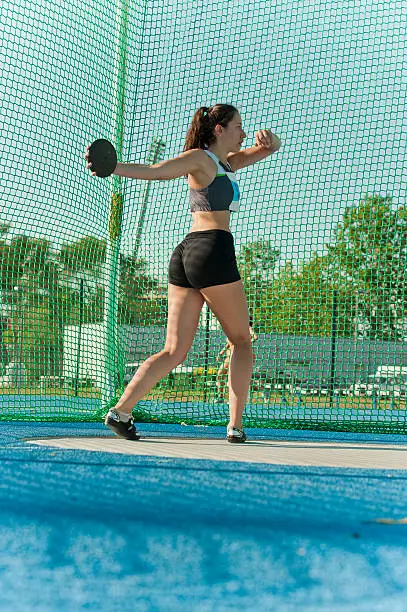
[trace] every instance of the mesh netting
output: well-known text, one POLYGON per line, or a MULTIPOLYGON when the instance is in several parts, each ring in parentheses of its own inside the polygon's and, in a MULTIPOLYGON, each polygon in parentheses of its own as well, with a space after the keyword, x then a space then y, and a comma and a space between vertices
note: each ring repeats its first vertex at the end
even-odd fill
MULTIPOLYGON (((219 0, 188 2, 183 0, 81 3, 71 0, 61 4, 18 0, 0 7, 3 34, 1 131, 3 146, 1 241, 1 419, 100 419, 101 409, 121 393, 141 362, 164 347, 167 313, 167 265, 172 250, 191 228, 186 181, 152 182, 90 178, 83 157, 85 145, 100 137, 114 141, 121 160, 148 163, 180 154, 194 110, 220 102, 235 104, 241 113, 249 147, 258 129, 271 128, 284 142, 278 154, 238 173, 242 197, 240 210, 231 220, 239 266, 253 317, 256 361, 246 413, 246 424, 279 427, 404 431, 406 424, 407 366, 406 270, 407 232, 404 150, 406 69, 405 5, 400 2, 310 2, 219 0)), ((205 305, 193 345, 185 362, 160 381, 134 409, 137 419, 209 424, 226 422, 228 392, 223 365, 225 334, 205 305)))

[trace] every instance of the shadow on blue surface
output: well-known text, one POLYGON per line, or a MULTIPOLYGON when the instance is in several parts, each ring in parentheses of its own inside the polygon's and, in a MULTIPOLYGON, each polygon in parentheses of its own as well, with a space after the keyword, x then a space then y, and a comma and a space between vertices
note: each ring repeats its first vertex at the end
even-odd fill
MULTIPOLYGON (((143 457, 37 447, 26 443, 23 438, 76 435, 111 436, 100 424, 2 423, 0 435, 1 481, 0 492, 1 610, 28 611, 122 610, 127 611, 201 611, 246 610, 351 612, 406 611, 407 594, 407 527, 377 525, 373 521, 380 517, 400 518, 407 515, 406 472, 396 471, 317 468, 143 457)), ((251 438, 266 439, 406 442, 400 437, 251 430, 251 438)), ((144 435, 167 436, 224 437, 224 428, 141 425, 144 435)))

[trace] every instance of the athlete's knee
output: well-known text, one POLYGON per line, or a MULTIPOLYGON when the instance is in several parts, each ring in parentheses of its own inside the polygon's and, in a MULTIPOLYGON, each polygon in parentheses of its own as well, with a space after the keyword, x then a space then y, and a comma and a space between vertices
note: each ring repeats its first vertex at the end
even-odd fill
POLYGON ((172 347, 165 347, 165 351, 169 358, 170 362, 174 367, 184 362, 188 354, 188 350, 181 346, 176 346, 172 347))
POLYGON ((241 333, 240 335, 239 333, 230 338, 229 336, 229 341, 231 345, 232 350, 237 347, 242 348, 250 348, 251 350, 252 344, 250 334, 241 333))

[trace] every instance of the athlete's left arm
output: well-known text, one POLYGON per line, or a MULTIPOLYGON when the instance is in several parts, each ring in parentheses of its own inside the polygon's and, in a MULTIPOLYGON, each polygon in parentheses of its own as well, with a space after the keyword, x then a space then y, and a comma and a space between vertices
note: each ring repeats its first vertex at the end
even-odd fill
POLYGON ((269 130, 261 130, 256 133, 256 143, 254 147, 251 147, 238 152, 233 152, 228 155, 228 161, 234 171, 251 165, 266 158, 280 149, 281 145, 281 141, 279 137, 274 134, 269 130))

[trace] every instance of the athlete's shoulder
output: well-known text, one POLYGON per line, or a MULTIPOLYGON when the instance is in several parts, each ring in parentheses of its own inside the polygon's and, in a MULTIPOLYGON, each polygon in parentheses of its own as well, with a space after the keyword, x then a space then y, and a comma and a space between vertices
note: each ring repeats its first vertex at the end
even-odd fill
POLYGON ((199 148, 193 148, 195 149, 190 149, 186 151, 181 155, 186 156, 187 156, 192 159, 200 160, 204 161, 208 159, 208 156, 203 149, 199 148))
POLYGON ((181 155, 186 156, 196 156, 202 154, 204 154, 204 150, 199 148, 192 148, 194 149, 189 149, 183 152, 181 155))
POLYGON ((206 154, 204 150, 200 148, 195 148, 187 151, 181 154, 181 156, 188 161, 190 167, 189 174, 193 174, 194 172, 198 172, 202 170, 207 173, 210 168, 211 163, 210 157, 206 154))

